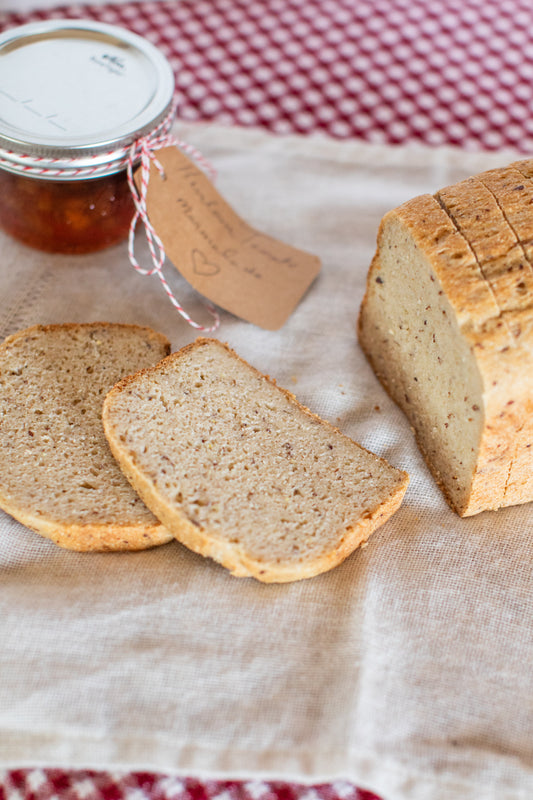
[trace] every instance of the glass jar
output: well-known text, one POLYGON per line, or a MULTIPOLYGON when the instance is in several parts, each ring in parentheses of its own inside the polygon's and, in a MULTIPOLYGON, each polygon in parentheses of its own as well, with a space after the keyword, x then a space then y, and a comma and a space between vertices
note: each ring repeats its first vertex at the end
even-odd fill
POLYGON ((118 243, 126 238, 134 211, 134 206, 125 171, 94 179, 80 180, 45 180, 0 170, 0 224, 3 230, 26 245, 48 252, 77 253, 86 253, 99 250, 118 243))
POLYGON ((135 209, 125 170, 130 158, 134 165, 138 157, 136 148, 141 139, 166 133, 172 122, 173 73, 169 63, 155 47, 142 38, 121 28, 91 21, 55 20, 21 26, 0 35, 0 229, 28 245, 48 252, 85 253, 106 248, 126 238, 135 209))

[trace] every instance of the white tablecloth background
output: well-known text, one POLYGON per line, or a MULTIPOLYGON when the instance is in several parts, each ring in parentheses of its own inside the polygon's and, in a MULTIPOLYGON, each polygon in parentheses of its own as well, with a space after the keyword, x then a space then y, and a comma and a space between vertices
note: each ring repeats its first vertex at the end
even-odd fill
MULTIPOLYGON (((61 550, 0 513, 0 768, 33 765, 157 770, 210 776, 287 778, 304 781, 349 779, 392 800, 524 800, 533 796, 533 597, 532 540, 533 506, 515 507, 462 521, 448 509, 420 458, 407 422, 380 387, 356 343, 355 322, 379 221, 387 209, 410 197, 511 159, 512 154, 471 154, 450 150, 405 149, 313 139, 277 138, 258 131, 180 125, 179 135, 199 147, 218 169, 217 188, 251 224, 290 243, 318 254, 324 270, 283 329, 269 333, 223 313, 218 336, 346 433, 411 474, 411 483, 401 510, 341 567, 309 581, 276 587, 231 577, 225 570, 175 544, 134 554, 76 554, 61 550)), ((32 251, 3 236, 0 240, 0 335, 6 335, 35 322, 111 320, 149 324, 167 334, 176 348, 192 340, 196 333, 173 311, 156 278, 141 277, 129 264, 125 245, 87 257, 53 256, 32 251)), ((197 319, 205 319, 202 302, 169 264, 166 272, 181 300, 197 319)))

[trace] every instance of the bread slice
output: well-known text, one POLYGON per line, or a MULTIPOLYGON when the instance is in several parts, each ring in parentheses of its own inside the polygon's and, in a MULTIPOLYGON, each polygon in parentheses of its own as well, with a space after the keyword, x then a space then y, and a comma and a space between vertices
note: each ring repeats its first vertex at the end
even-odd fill
POLYGON ((492 170, 430 195, 415 198, 385 215, 379 228, 376 254, 370 268, 358 322, 359 341, 380 381, 410 419, 419 447, 451 506, 462 516, 533 500, 533 425, 530 421, 533 395, 533 294, 526 238, 533 238, 533 184, 528 188, 515 164, 512 169, 492 170), (517 193, 516 204, 512 202, 512 191, 517 193))
POLYGON ((169 342, 161 335, 147 328, 130 325, 96 323, 89 324, 37 325, 7 338, 0 346, 0 507, 25 525, 63 547, 75 550, 136 550, 168 542, 173 538, 144 505, 124 477, 110 451, 103 431, 101 413, 104 396, 119 379, 132 372, 156 363, 170 351, 169 342))
POLYGON ((289 582, 313 576, 339 564, 399 507, 407 486, 408 476, 358 445, 299 404, 297 400, 217 340, 201 338, 149 369, 121 381, 104 399, 103 424, 112 450, 135 489, 177 539, 194 551, 218 561, 237 576, 252 576, 263 582, 289 582))

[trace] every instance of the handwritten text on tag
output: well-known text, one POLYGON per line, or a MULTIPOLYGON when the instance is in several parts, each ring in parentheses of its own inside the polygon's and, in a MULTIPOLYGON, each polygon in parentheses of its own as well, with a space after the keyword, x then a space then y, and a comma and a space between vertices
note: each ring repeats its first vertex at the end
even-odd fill
POLYGON ((251 227, 231 208, 204 173, 176 147, 167 147, 157 151, 157 159, 163 168, 164 176, 152 163, 146 201, 149 218, 163 244, 168 257, 179 271, 197 291, 219 306, 244 319, 268 330, 277 330, 283 325, 313 281, 320 269, 320 260, 315 256, 286 244, 251 227))

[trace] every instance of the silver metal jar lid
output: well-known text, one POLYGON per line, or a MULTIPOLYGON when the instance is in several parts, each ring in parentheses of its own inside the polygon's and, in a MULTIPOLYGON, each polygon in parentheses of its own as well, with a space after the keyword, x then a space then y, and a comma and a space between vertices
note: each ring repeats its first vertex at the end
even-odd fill
POLYGON ((9 29, 0 35, 0 167, 9 171, 58 180, 102 176, 124 168, 131 144, 160 128, 166 130, 171 124, 174 77, 170 64, 159 50, 143 38, 122 28, 87 20, 50 20, 9 29))

